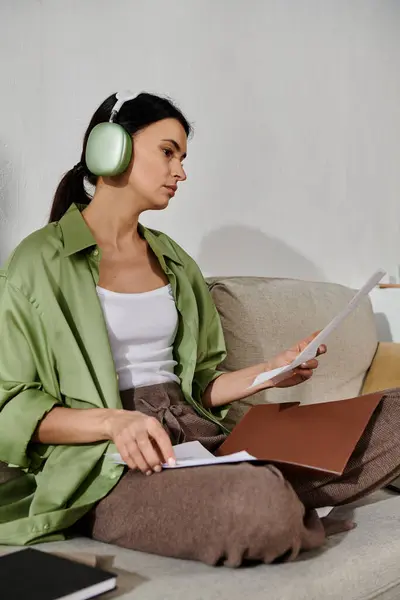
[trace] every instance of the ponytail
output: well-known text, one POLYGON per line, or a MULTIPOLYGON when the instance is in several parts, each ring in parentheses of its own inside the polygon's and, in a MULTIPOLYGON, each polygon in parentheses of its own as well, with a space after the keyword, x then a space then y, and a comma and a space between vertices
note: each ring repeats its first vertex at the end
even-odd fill
POLYGON ((49 223, 59 221, 63 215, 67 212, 72 203, 88 205, 91 199, 87 194, 85 190, 84 183, 85 174, 83 165, 79 164, 65 174, 59 184, 55 193, 49 219, 49 223))

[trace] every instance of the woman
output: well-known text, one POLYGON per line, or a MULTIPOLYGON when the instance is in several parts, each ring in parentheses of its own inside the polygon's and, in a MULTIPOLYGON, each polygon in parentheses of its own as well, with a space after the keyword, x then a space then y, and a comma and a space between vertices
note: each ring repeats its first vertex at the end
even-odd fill
MULTIPOLYGON (((270 381, 250 390, 249 385, 259 373, 289 363, 309 340, 265 363, 231 373, 216 370, 226 353, 218 314, 200 272, 193 260, 168 236, 141 226, 138 219, 143 211, 165 209, 186 177, 182 162, 186 155, 190 126, 180 111, 166 99, 144 93, 122 102, 112 95, 97 109, 86 132, 80 162, 64 176, 55 195, 49 224, 24 240, 13 253, 2 272, 0 304, 0 460, 19 467, 1 489, 0 516, 0 544, 21 544, 53 540, 78 529, 102 541, 157 554, 200 560, 210 564, 240 565, 246 560, 272 561, 294 559, 300 551, 321 546, 329 533, 351 529, 352 523, 322 523, 313 508, 347 501, 383 485, 400 473, 399 429, 396 425, 395 393, 386 395, 371 421, 342 478, 327 477, 287 482, 277 468, 245 464, 162 470, 162 462, 174 463, 173 445, 196 438, 213 452, 225 438, 223 419, 229 404, 272 385, 270 381), (103 152, 96 152, 98 125, 112 118, 133 141, 133 152, 120 174, 100 175, 103 152), (128 466, 114 465, 105 455, 118 450, 128 466), (92 200, 87 194, 86 182, 96 186, 92 200)), ((296 385, 310 377, 318 362, 313 359, 278 384, 282 386, 296 385)))

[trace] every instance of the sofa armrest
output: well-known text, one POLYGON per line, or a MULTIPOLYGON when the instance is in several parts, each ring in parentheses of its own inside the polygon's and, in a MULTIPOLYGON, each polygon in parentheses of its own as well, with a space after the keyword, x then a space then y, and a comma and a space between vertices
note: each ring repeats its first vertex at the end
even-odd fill
POLYGON ((400 343, 388 342, 380 342, 369 369, 366 375, 362 389, 362 394, 366 394, 392 388, 400 387, 400 343))

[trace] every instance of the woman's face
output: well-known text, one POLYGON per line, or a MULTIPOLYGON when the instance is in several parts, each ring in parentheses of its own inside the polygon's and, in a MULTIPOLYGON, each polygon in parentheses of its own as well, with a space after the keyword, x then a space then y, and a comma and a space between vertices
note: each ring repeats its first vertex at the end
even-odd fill
POLYGON ((152 124, 136 134, 133 139, 133 159, 129 173, 128 185, 134 193, 141 210, 154 209, 162 209, 168 206, 169 200, 175 195, 179 183, 187 178, 182 163, 186 156, 187 146, 187 137, 184 129, 177 119, 168 118, 152 124))

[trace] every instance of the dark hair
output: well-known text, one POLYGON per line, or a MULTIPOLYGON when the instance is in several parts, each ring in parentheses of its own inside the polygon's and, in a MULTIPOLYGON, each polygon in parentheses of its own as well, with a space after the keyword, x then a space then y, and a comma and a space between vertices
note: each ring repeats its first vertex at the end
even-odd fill
MULTIPOLYGON (((90 203, 91 198, 87 193, 84 186, 85 177, 91 185, 95 185, 98 177, 91 174, 87 168, 85 160, 86 145, 90 132, 97 124, 109 121, 112 109, 116 102, 116 95, 114 94, 106 99, 94 113, 84 137, 80 162, 65 174, 59 184, 55 193, 48 222, 58 221, 66 212, 73 202, 86 205, 90 203)), ((132 135, 155 122, 168 118, 173 118, 179 121, 183 127, 188 137, 191 132, 191 126, 182 113, 169 99, 146 93, 141 93, 135 99, 125 102, 119 112, 115 121, 121 125, 132 135)))

